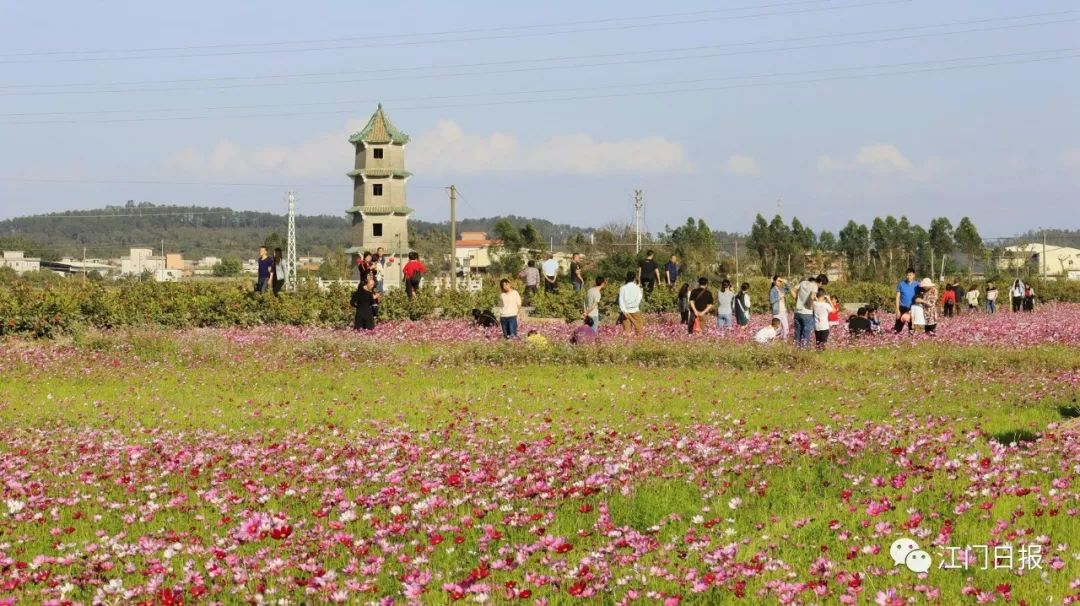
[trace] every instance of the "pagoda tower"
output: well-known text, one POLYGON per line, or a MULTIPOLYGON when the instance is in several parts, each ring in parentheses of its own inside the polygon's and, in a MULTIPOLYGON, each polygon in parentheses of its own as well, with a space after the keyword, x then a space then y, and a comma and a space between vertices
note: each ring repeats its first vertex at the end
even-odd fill
POLYGON ((407 225, 409 215, 414 211, 406 206, 406 182, 411 173, 405 171, 405 146, 410 138, 393 125, 380 105, 362 130, 350 136, 348 141, 354 146, 355 156, 354 169, 346 174, 353 180, 353 206, 347 211, 352 217, 352 246, 345 252, 357 254, 383 247, 387 253, 400 256, 408 252, 409 239, 407 225))

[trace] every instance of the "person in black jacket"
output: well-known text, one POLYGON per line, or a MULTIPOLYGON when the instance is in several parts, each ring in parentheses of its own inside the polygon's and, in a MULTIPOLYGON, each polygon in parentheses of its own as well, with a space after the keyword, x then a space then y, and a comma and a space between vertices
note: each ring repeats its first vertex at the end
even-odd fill
POLYGON ((356 291, 351 295, 350 305, 355 308, 354 329, 359 330, 373 330, 375 325, 375 307, 381 295, 375 291, 374 277, 369 273, 364 280, 358 286, 356 291))

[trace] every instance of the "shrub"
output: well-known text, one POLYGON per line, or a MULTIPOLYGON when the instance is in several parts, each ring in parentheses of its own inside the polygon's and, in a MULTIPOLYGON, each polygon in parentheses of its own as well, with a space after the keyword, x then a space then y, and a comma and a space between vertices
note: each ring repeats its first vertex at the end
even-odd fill
MULTIPOLYGON (((167 283, 134 280, 109 283, 73 279, 41 280, 37 277, 0 282, 0 333, 49 338, 81 328, 157 327, 178 328, 213 327, 247 327, 268 324, 341 327, 350 324, 354 311, 349 307, 350 289, 342 284, 323 291, 310 284, 302 284, 296 292, 276 296, 253 292, 248 281, 198 281, 167 283)), ((382 320, 416 320, 433 317, 467 317, 473 308, 490 309, 499 302, 495 280, 490 280, 480 292, 438 291, 426 286, 410 301, 402 290, 384 293, 378 317, 382 320)), ((581 318, 584 292, 576 292, 564 281, 556 293, 539 293, 533 299, 533 316, 576 320, 581 318)), ((888 304, 893 298, 894 285, 864 282, 829 284, 828 291, 845 303, 872 302, 888 304)), ((1033 283, 1040 301, 1080 302, 1080 282, 1040 281, 1033 283)), ((659 286, 646 298, 642 310, 647 313, 668 313, 676 310, 676 289, 659 286)), ((769 281, 765 278, 749 278, 753 313, 767 313, 769 281)), ((609 318, 618 314, 616 301, 619 284, 608 283, 601 305, 601 314, 609 318)))

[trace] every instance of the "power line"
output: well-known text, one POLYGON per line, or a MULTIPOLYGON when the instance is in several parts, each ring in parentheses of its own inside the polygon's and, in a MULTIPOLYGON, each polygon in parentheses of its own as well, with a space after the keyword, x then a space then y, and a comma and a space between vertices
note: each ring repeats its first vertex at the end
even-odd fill
POLYGON ((206 45, 196 45, 165 47, 147 47, 128 49, 116 49, 31 51, 18 53, 0 54, 0 57, 13 57, 64 54, 96 54, 126 52, 145 52, 232 48, 353 41, 380 40, 407 37, 451 35, 552 27, 560 27, 646 19, 688 16, 731 11, 794 5, 821 2, 826 0, 797 0, 799 1, 769 5, 720 9, 630 17, 609 18, 594 20, 562 22, 539 24, 436 31, 411 34, 391 34, 378 36, 325 38, 317 39, 276 41, 257 43, 222 43, 206 45))
MULTIPOLYGON (((1029 56, 1033 54, 1060 53, 1070 53, 1057 56, 1020 59, 1009 61, 992 61, 974 64, 941 66, 825 77, 818 77, 770 82, 753 82, 735 85, 679 88, 666 88, 659 90, 574 96, 534 98, 478 102, 463 104, 425 105, 403 106, 399 110, 442 109, 465 107, 486 107, 519 104, 541 103, 665 95, 699 92, 733 90, 771 86, 816 83, 822 82, 972 69, 1072 59, 1080 55, 1073 52, 1076 48, 984 56, 981 58, 1029 56)), ((175 116, 109 119, 92 121, 98 123, 140 122, 157 121, 283 117, 330 115, 352 115, 351 110, 333 111, 175 116)), ((843 71, 866 70, 913 65, 925 66, 962 60, 968 61, 981 59, 974 57, 965 59, 950 59, 887 65, 856 66, 799 72, 779 73, 783 76, 813 75, 843 71)), ((751 80, 777 76, 763 75, 731 76, 670 82, 665 85, 724 80, 751 80)), ((85 123, 90 121, 70 120, 32 120, 28 121, 7 121, 2 124, 17 125, 68 124, 85 123)), ((657 86, 657 82, 631 85, 612 85, 571 89, 553 90, 547 92, 565 92, 648 86, 657 86)), ((524 93, 500 93, 506 95, 524 93)))
MULTIPOLYGON (((0 60, 0 64, 34 63, 100 62, 150 59, 210 57, 328 51, 367 48, 439 44, 533 37, 626 30, 721 21, 749 19, 761 17, 795 15, 911 2, 909 0, 879 0, 879 1, 781 11, 764 12, 720 17, 706 17, 699 14, 695 18, 670 21, 658 21, 649 18, 646 23, 558 30, 547 32, 519 32, 487 36, 481 36, 359 44, 351 43, 305 48, 282 48, 185 53, 160 55, 154 54, 136 54, 124 56, 104 57, 28 58, 24 55, 19 58, 0 60)), ((137 53, 146 51, 130 50, 126 51, 96 51, 100 53, 137 53)), ((787 6, 801 4, 805 2, 797 2, 771 6, 787 6)), ((62 51, 50 51, 54 54, 66 54, 62 51)), ((754 9, 738 8, 729 11, 754 9)), ((644 18, 632 18, 639 21, 644 18)))
MULTIPOLYGON (((41 112, 0 114, 1 117, 99 115, 119 113, 182 111, 217 111, 235 109, 329 106, 336 105, 354 106, 360 104, 379 102, 396 102, 439 99, 489 98, 498 96, 544 94, 615 89, 679 85, 715 81, 754 79, 804 75, 814 73, 828 73, 859 70, 902 67, 1025 56, 1054 53, 1072 52, 1080 49, 1076 48, 1052 49, 999 54, 961 57, 924 61, 822 69, 809 71, 777 72, 747 76, 721 76, 679 80, 655 81, 582 87, 475 93, 382 99, 360 99, 292 104, 261 104, 143 110, 128 109, 124 110, 95 110, 83 112, 41 112)), ((130 118, 124 121, 138 119, 130 118)))
MULTIPOLYGON (((258 76, 227 76, 162 80, 133 80, 106 82, 73 82, 49 84, 0 84, 0 89, 59 88, 64 90, 52 91, 57 94, 83 94, 101 92, 127 92, 147 90, 144 85, 169 84, 180 84, 204 82, 251 81, 259 80, 381 74, 409 71, 422 71, 440 69, 484 68, 505 65, 622 57, 628 56, 710 50, 743 46, 773 44, 892 33, 1020 20, 1064 16, 1080 12, 1075 10, 1020 15, 872 30, 769 39, 764 40, 660 49, 539 58, 423 66, 404 66, 364 70, 278 74, 270 74, 258 76), (115 91, 70 91, 71 88, 89 86, 139 86, 139 89, 122 89, 115 91)), ((192 90, 185 88, 149 89, 154 92, 173 90, 192 90)), ((1018 24, 1016 28, 1042 24, 1018 24)), ((39 94, 52 94, 47 91, 39 94)))
MULTIPOLYGON (((150 93, 186 90, 219 90, 252 87, 369 83, 372 79, 318 80, 307 82, 250 82, 256 80, 304 78, 326 75, 359 75, 461 68, 471 68, 594 59, 612 59, 642 55, 666 54, 828 39, 971 25, 982 25, 995 22, 1075 14, 1080 11, 1062 11, 1058 13, 1046 13, 1029 15, 855 32, 664 49, 465 64, 434 66, 407 66, 355 72, 328 72, 304 74, 282 74, 261 76, 107 83, 101 86, 211 82, 248 81, 244 83, 221 84, 202 87, 185 86, 167 87, 104 88, 87 90, 70 90, 74 86, 93 86, 93 83, 74 84, 16 85, 0 86, 4 88, 64 87, 62 90, 49 90, 1 92, 10 96, 41 96, 128 93, 150 93)), ((404 80, 420 78, 446 78, 603 67, 714 58, 868 44, 963 34, 989 32, 1076 22, 1080 17, 1003 25, 877 38, 759 49, 754 48, 722 52, 571 64, 543 65, 495 70, 450 72, 382 77, 379 81, 404 80)), ((108 110, 113 113, 129 110, 108 110)), ((171 108, 152 111, 172 111, 171 108)))
MULTIPOLYGON (((61 179, 29 178, 13 176, 0 176, 0 181, 13 182, 59 184, 111 184, 134 185, 166 185, 189 186, 210 186, 286 188, 292 185, 276 183, 248 183, 201 181, 136 180, 108 180, 75 178, 71 179, 61 179)), ((300 184, 303 188, 341 187, 341 185, 321 184, 300 184)))
POLYGON ((465 204, 478 216, 476 217, 481 217, 482 215, 476 208, 472 206, 468 199, 462 194, 460 188, 455 187, 456 193, 458 198, 465 202, 465 204))

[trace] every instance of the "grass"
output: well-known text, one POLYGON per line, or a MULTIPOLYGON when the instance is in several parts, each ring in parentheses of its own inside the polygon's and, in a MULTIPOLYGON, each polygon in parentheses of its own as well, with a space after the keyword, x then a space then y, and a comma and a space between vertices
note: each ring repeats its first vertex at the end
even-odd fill
MULTIPOLYGON (((127 433, 133 441, 154 441, 155 430, 231 432, 271 440, 285 432, 308 431, 312 442, 333 445, 329 427, 371 434, 392 426, 419 431, 446 430, 447 445, 460 441, 458 431, 493 441, 536 440, 548 431, 569 445, 575 432, 604 427, 616 432, 675 431, 702 424, 756 431, 812 429, 848 420, 884 422, 902 417, 945 418, 954 432, 981 431, 980 454, 990 456, 990 443, 1034 445, 1047 427, 1075 414, 1075 393, 1054 384, 1055 373, 1080 368, 1075 349, 1051 346, 1022 350, 928 346, 915 352, 835 350, 813 355, 790 351, 769 358, 695 350, 691 363, 669 351, 650 359, 648 345, 620 360, 614 351, 587 363, 571 364, 578 352, 558 349, 543 361, 509 351, 503 356, 471 346, 396 346, 387 351, 329 341, 268 348, 256 358, 247 349, 206 342, 191 348, 146 336, 123 343, 98 337, 76 344, 88 357, 53 363, 10 362, 0 375, 0 423, 9 428, 113 428, 127 433), (503 419, 505 424, 487 425, 484 419, 503 419)), ((719 483, 706 489, 680 478, 680 467, 605 497, 614 522, 677 544, 694 516, 717 517, 717 532, 730 527, 748 551, 777 553, 802 579, 816 557, 845 558, 828 521, 841 519, 852 532, 872 532, 853 526, 853 505, 838 498, 840 487, 895 475, 898 467, 876 449, 849 458, 839 445, 823 445, 820 456, 786 454, 784 464, 757 462, 741 471, 715 470, 719 483), (756 494, 760 486, 768 486, 767 499, 756 494), (732 498, 743 499, 736 509, 728 505, 732 498)), ((912 510, 950 518, 955 500, 948 476, 941 473, 923 481, 914 471, 910 483, 922 486, 882 519, 899 526, 912 510)), ((987 515, 961 518, 955 529, 956 541, 984 542, 993 519, 1008 519, 1021 503, 1020 498, 999 498, 987 515)), ((576 511, 583 499, 562 503, 548 532, 571 537, 596 517, 576 511)), ((1031 577, 1011 579, 1015 595, 1066 595, 1068 580, 1058 576, 1048 585, 1031 577)), ((1038 532, 1063 540, 1076 520, 1063 516, 1038 520, 1038 532)), ((432 556, 432 567, 452 575, 469 568, 464 558, 441 552, 432 556)), ((958 599, 964 575, 935 576, 947 601, 958 599)), ((194 514, 217 517, 213 507, 201 506, 164 521, 188 527, 194 514)), ((901 584, 904 579, 890 574, 866 578, 870 592, 901 584)), ((22 547, 28 552, 48 552, 55 540, 43 532, 22 547)), ((731 596, 713 591, 688 597, 684 603, 721 603, 731 596)), ((1047 490, 1053 472, 1031 468, 1029 483, 1047 490)), ((128 526, 132 537, 161 527, 161 520, 128 526)), ((105 507, 90 506, 83 515, 111 516, 105 507)), ((388 575, 379 586, 393 592, 397 581, 388 575)), ((659 560, 686 558, 686 553, 665 553, 659 560)), ((577 603, 557 594, 551 603, 577 603)), ((873 565, 890 567, 883 553, 873 565)), ((614 595, 604 595, 597 603, 615 603, 614 595)), ((470 542, 461 545, 461 555, 476 547, 470 542)), ((910 436, 897 436, 897 444, 910 443, 910 436)), ((959 456, 947 446, 943 456, 959 456)))

